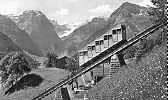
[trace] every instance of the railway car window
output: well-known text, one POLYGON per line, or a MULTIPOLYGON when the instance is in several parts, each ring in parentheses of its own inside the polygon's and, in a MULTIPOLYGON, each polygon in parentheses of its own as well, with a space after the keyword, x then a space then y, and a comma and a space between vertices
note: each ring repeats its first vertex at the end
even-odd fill
POLYGON ((88 54, 88 52, 86 51, 84 51, 84 55, 87 56, 88 54))
POLYGON ((121 31, 121 29, 117 29, 117 31, 121 31))
POLYGON ((113 44, 112 37, 112 35, 108 35, 109 44, 110 48, 113 44))
POLYGON ((112 35, 108 35, 108 38, 109 40, 112 39, 112 35))
POLYGON ((99 53, 100 51, 100 41, 95 41, 96 47, 96 53, 99 53))
POLYGON ((87 62, 89 60, 88 57, 88 51, 84 51, 84 58, 83 56, 84 62, 87 62))
POLYGON ((79 65, 83 64, 84 60, 83 58, 84 56, 84 52, 79 52, 79 65))
POLYGON ((118 35, 117 30, 113 30, 113 42, 117 42, 118 40, 118 35))
POLYGON ((96 46, 99 45, 99 41, 95 41, 96 46))
POLYGON ((92 58, 93 54, 92 53, 92 46, 88 46, 88 57, 91 58, 92 58))
POLYGON ((79 56, 83 56, 85 54, 83 52, 79 52, 79 56))
POLYGON ((118 35, 118 41, 121 41, 122 39, 122 33, 121 29, 117 29, 118 35))
POLYGON ((104 41, 102 40, 100 40, 100 52, 103 52, 104 50, 104 41))
POLYGON ((108 35, 105 35, 104 38, 104 47, 107 48, 108 48, 108 35))
POLYGON ((93 49, 92 48, 91 46, 88 46, 88 49, 89 51, 93 49))
POLYGON ((103 45, 104 43, 104 41, 102 39, 100 42, 100 45, 103 45))
POLYGON ((105 35, 104 38, 104 40, 108 40, 108 35, 105 35))
POLYGON ((92 46, 92 53, 93 57, 96 56, 96 46, 92 46))
POLYGON ((96 47, 94 46, 92 46, 92 50, 96 50, 96 47))
POLYGON ((116 30, 112 30, 114 36, 114 34, 117 34, 117 31, 116 30))

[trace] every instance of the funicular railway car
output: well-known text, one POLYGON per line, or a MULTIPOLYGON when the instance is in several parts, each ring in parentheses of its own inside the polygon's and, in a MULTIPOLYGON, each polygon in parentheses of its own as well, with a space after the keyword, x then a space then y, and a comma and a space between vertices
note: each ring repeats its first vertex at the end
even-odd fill
MULTIPOLYGON (((93 41, 87 45, 82 49, 79 52, 78 50, 79 58, 79 64, 80 66, 89 61, 90 62, 94 61, 94 58, 95 60, 98 56, 100 58, 107 49, 112 48, 114 45, 114 49, 117 44, 123 42, 121 41, 126 41, 126 28, 125 26, 120 24, 121 25, 118 25, 108 31, 104 34, 93 41)), ((104 73, 99 73, 102 75, 104 75, 104 73)), ((106 72, 104 71, 99 71, 102 72, 106 72)), ((99 69, 102 70, 102 69, 103 68, 99 69)), ((92 72, 93 74, 95 73, 93 72, 92 72)), ((96 75, 91 75, 94 76, 96 75)))

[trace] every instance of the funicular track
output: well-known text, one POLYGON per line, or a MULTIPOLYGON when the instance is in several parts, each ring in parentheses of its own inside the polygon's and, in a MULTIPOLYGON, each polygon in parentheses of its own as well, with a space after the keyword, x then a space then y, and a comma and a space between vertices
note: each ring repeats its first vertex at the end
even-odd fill
POLYGON ((122 41, 104 51, 94 58, 81 65, 82 69, 76 73, 77 74, 71 76, 55 85, 49 88, 44 92, 29 100, 40 100, 46 96, 52 93, 58 89, 65 85, 74 79, 91 70, 113 55, 122 51, 134 44, 148 35, 153 33, 158 30, 165 25, 167 25, 167 22, 164 23, 158 23, 153 25, 149 27, 145 30, 141 32, 137 35, 127 41, 122 41))

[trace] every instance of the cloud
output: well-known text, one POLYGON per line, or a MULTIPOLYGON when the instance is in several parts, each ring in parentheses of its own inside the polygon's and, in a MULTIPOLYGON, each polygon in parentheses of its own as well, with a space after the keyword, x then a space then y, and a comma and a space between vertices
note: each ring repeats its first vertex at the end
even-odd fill
POLYGON ((150 1, 152 0, 144 0, 138 4, 141 6, 145 6, 143 7, 152 6, 153 6, 152 2, 150 1))
POLYGON ((18 9, 18 3, 14 1, 10 1, 6 2, 1 2, 0 5, 0 14, 16 14, 18 9))
POLYGON ((81 0, 66 0, 69 2, 74 3, 79 1, 81 0))
POLYGON ((89 12, 93 13, 100 14, 112 13, 114 10, 112 8, 111 9, 109 5, 100 5, 95 8, 89 10, 89 12))
POLYGON ((58 15, 68 15, 69 11, 70 10, 61 8, 60 10, 55 13, 58 15))

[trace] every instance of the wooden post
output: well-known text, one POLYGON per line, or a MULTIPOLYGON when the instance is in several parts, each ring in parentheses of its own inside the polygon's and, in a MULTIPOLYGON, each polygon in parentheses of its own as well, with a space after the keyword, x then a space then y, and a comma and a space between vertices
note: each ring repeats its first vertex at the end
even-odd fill
POLYGON ((124 54, 121 52, 120 52, 117 54, 120 65, 121 66, 126 65, 124 58, 124 54))
POLYGON ((63 87, 65 88, 61 88, 62 100, 71 100, 70 96, 68 92, 67 87, 63 87))

